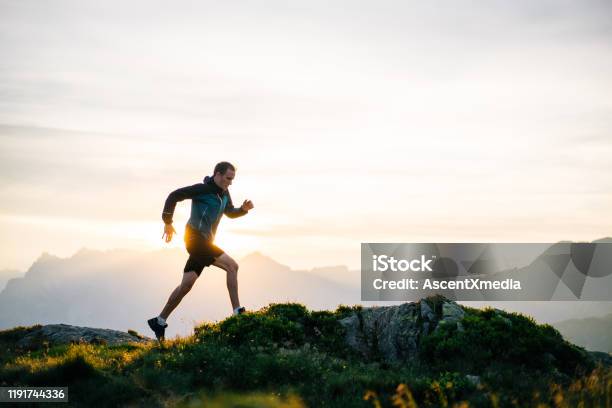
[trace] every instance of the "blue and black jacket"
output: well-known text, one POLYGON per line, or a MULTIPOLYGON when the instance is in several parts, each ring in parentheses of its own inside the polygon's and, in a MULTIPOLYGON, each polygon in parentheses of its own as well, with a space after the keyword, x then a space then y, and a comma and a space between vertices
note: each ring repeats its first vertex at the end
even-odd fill
POLYGON ((211 177, 206 176, 203 183, 200 183, 178 189, 169 194, 165 202, 162 215, 163 222, 167 224, 172 224, 173 214, 177 203, 186 199, 191 199, 191 214, 186 226, 195 230, 208 240, 213 241, 220 219, 223 214, 231 218, 236 218, 244 215, 248 212, 240 208, 234 208, 228 189, 225 191, 215 184, 211 177))

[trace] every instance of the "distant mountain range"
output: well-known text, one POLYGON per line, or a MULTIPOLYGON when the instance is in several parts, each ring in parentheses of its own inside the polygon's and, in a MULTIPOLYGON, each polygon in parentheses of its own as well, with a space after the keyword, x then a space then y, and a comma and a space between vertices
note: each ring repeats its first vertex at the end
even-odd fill
POLYGON ((14 269, 2 269, 4 270, 0 270, 0 293, 4 288, 8 280, 22 276, 24 273, 21 271, 14 269))
MULTIPOLYGON (((180 281, 187 254, 184 249, 173 248, 147 252, 120 249, 105 251, 82 249, 69 258, 61 258, 45 253, 39 257, 22 277, 10 279, 0 294, 0 329, 23 325, 62 323, 83 326, 110 328, 125 331, 130 328, 151 336, 145 320, 160 313, 170 293, 180 281)), ((361 302, 360 271, 341 266, 320 267, 309 270, 294 270, 257 251, 239 260, 239 288, 241 303, 250 310, 256 310, 268 304, 292 301, 301 303, 313 310, 335 309, 338 304, 395 305, 399 302, 361 302)), ((232 313, 225 282, 225 272, 217 267, 205 268, 193 289, 169 318, 168 337, 191 334, 194 326, 197 322, 221 320, 232 313)), ((472 307, 489 306, 530 315, 538 322, 558 325, 561 320, 608 316, 612 311, 612 302, 556 301, 552 302, 457 302, 472 307)), ((558 328, 574 342, 590 350, 610 351, 609 343, 595 339, 599 320, 584 319, 590 329, 570 329, 579 326, 579 321, 558 328)))
POLYGON ((565 338, 571 342, 580 345, 588 350, 594 350, 612 353, 612 314, 602 317, 595 317, 580 319, 571 319, 559 322, 554 325, 565 338))
MULTIPOLYGON (((122 330, 134 329, 145 333, 149 331, 145 321, 160 312, 171 292, 181 280, 187 253, 179 249, 166 249, 150 252, 123 250, 102 251, 83 249, 69 258, 61 258, 45 253, 38 258, 22 278, 10 279, 0 295, 0 329, 23 325, 61 323, 76 325, 111 328, 122 330)), ((317 268, 314 272, 293 270, 256 251, 240 260, 239 287, 241 304, 250 309, 258 309, 270 303, 293 301, 302 303, 313 309, 333 309, 339 304, 356 304, 360 300, 359 279, 343 283, 338 276, 349 276, 346 267, 317 268)), ((225 272, 217 267, 205 269, 193 288, 170 318, 167 336, 191 334, 195 322, 220 320, 231 314, 231 307, 225 281, 225 272)))

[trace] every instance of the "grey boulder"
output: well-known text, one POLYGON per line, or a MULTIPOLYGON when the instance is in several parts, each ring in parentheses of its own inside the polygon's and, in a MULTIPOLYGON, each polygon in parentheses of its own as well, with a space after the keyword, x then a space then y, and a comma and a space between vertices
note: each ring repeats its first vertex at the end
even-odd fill
POLYGON ((17 346, 21 348, 28 349, 36 348, 45 343, 51 346, 62 344, 79 343, 114 345, 130 343, 130 342, 145 343, 152 340, 131 331, 128 333, 122 331, 107 329, 84 327, 61 324, 51 324, 38 327, 31 331, 26 335, 17 341, 17 346))

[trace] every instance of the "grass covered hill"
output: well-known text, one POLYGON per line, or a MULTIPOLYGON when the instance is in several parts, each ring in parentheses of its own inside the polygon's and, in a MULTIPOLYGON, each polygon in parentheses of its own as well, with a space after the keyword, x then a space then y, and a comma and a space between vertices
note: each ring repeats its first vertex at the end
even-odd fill
POLYGON ((435 330, 417 314, 410 326, 412 337, 400 331, 396 338, 417 339, 409 354, 392 361, 381 354, 382 346, 376 333, 364 342, 372 350, 364 350, 348 345, 346 321, 354 320, 366 328, 366 308, 341 306, 334 311, 311 311, 296 303, 272 304, 258 311, 231 317, 217 323, 205 323, 195 328, 193 336, 167 340, 162 347, 155 341, 114 345, 99 342, 56 344, 42 338, 24 348, 19 340, 41 327, 19 327, 0 332, 0 386, 69 386, 69 406, 155 406, 326 407, 402 407, 577 406, 592 407, 609 406, 612 396, 612 372, 604 354, 595 355, 569 343, 551 326, 537 324, 528 316, 491 309, 464 308, 439 296, 421 300, 420 308, 439 315, 435 330), (462 308, 462 318, 440 323, 447 303, 462 308), (424 324, 431 327, 419 332, 424 324))

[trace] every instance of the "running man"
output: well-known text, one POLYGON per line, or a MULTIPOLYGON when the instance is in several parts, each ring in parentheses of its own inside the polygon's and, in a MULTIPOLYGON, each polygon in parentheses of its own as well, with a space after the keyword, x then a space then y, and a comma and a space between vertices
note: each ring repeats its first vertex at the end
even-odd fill
POLYGON ((214 265, 226 271, 226 283, 234 314, 240 314, 245 312, 245 308, 239 305, 237 274, 239 266, 236 261, 213 243, 218 224, 223 214, 231 218, 236 218, 244 215, 254 207, 250 200, 245 200, 239 208, 234 208, 228 189, 234 179, 236 170, 230 162, 221 162, 215 165, 213 177, 206 176, 203 182, 175 190, 166 199, 161 219, 165 222, 163 238, 166 237, 166 242, 170 242, 175 231, 172 225, 173 214, 177 203, 186 199, 191 199, 191 214, 185 229, 184 239, 189 256, 185 266, 181 283, 174 289, 161 313, 156 317, 148 320, 148 325, 154 332, 158 340, 163 340, 167 326, 166 320, 182 299, 190 290, 200 275, 204 267, 214 265))

